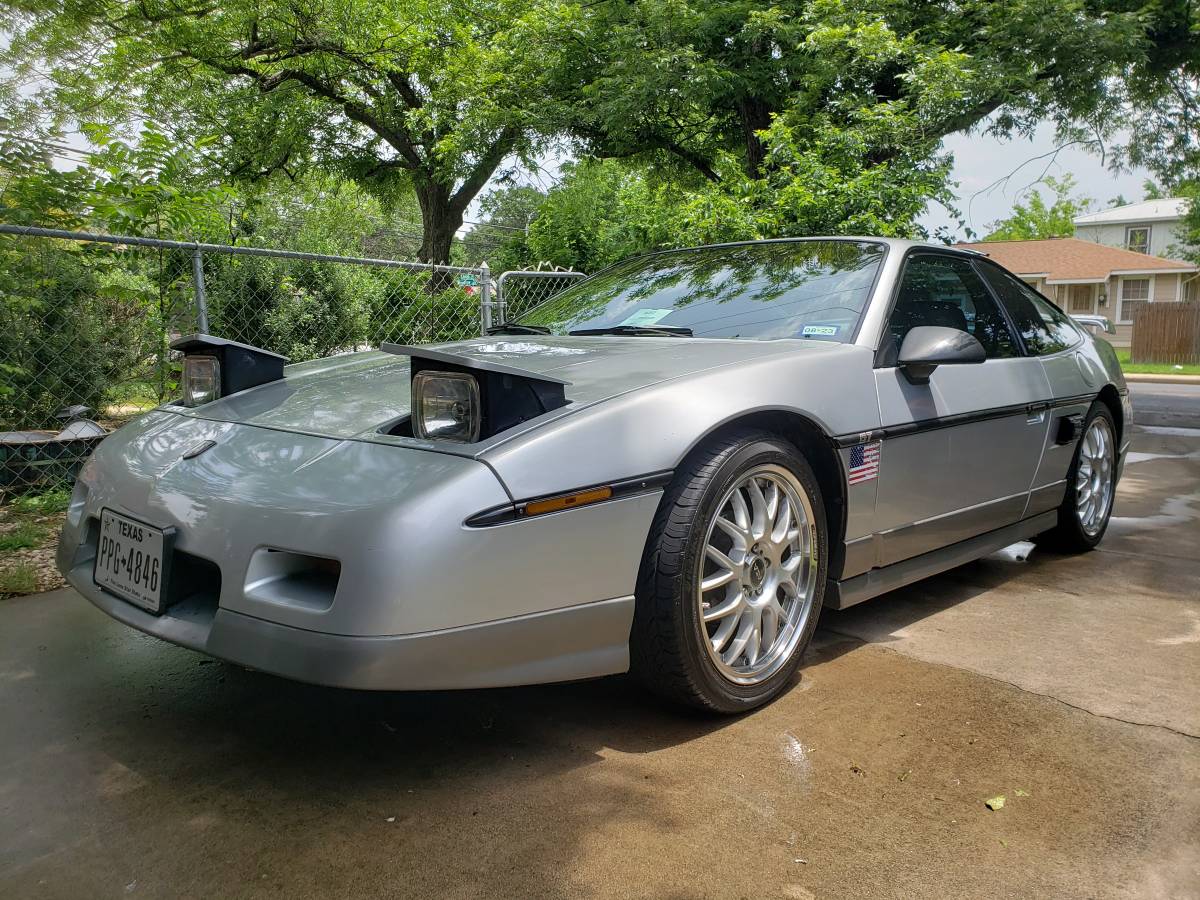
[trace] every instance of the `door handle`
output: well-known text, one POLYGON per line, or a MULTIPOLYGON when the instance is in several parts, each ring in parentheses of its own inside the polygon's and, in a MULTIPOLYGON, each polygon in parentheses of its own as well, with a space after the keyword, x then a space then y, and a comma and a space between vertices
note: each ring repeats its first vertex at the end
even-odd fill
POLYGON ((1029 425, 1038 425, 1044 423, 1047 410, 1050 408, 1051 404, 1043 402, 1029 404, 1025 407, 1026 415, 1026 423, 1029 425))

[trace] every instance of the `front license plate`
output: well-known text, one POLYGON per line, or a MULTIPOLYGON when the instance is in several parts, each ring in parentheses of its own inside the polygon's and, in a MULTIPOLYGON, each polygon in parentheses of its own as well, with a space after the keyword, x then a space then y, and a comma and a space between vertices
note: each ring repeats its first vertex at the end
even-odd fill
POLYGON ((100 519, 100 534, 94 571, 94 580, 96 584, 154 614, 160 614, 170 533, 103 508, 100 519))

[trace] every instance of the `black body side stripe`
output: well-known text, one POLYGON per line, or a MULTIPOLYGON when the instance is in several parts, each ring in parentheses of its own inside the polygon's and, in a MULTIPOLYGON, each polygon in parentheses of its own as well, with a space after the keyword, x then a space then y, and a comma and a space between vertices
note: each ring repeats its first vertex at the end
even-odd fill
POLYGON ((1084 394, 1070 397, 1064 397, 988 409, 898 424, 868 431, 836 436, 833 440, 840 449, 871 441, 897 437, 1013 416, 1092 402, 1098 394, 1084 394))
POLYGON ((602 484, 594 484, 524 499, 508 504, 484 510, 469 517, 464 523, 468 527, 488 527, 522 519, 525 506, 529 503, 541 500, 565 496, 598 488, 609 487, 613 493, 606 499, 586 504, 589 506, 595 506, 640 494, 648 493, 663 489, 669 484, 673 476, 673 470, 665 470, 645 475, 602 484))

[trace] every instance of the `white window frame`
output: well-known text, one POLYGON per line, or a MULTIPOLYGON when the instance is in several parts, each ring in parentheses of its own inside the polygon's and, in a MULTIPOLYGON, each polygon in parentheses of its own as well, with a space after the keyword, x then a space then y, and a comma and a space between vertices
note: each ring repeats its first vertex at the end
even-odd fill
POLYGON ((1147 296, 1143 298, 1127 298, 1133 302, 1154 302, 1154 275, 1130 275, 1128 276, 1119 276, 1117 291, 1117 324, 1132 325, 1132 319, 1125 317, 1124 306, 1126 301, 1125 292, 1125 284, 1129 281, 1147 281, 1147 296))
POLYGON ((1134 252, 1143 253, 1150 256, 1151 247, 1152 226, 1148 225, 1132 225, 1125 228, 1125 249, 1134 252), (1132 233, 1138 231, 1144 231, 1146 235, 1144 250, 1135 250, 1131 245, 1130 237, 1132 233))

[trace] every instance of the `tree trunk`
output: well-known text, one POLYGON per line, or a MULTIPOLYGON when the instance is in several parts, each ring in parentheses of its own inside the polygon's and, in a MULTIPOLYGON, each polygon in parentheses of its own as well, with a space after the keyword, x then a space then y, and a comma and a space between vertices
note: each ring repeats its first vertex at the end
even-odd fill
MULTIPOLYGON (((417 186, 416 193, 422 216, 422 241, 418 253, 418 260, 425 263, 448 264, 453 238, 463 220, 462 212, 455 210, 451 203, 451 191, 443 185, 431 179, 425 183, 417 186)), ((439 293, 451 287, 454 281, 450 273, 435 272, 430 278, 427 287, 428 292, 432 294, 439 293)))
POLYGON ((450 190, 441 184, 435 182, 418 186, 416 193, 422 216, 423 236, 417 258, 422 262, 444 264, 449 262, 452 238, 463 222, 463 214, 452 207, 450 190))
POLYGON ((765 160, 766 148, 757 133, 769 127, 771 120, 771 110, 767 103, 756 97, 746 96, 738 100, 738 110, 744 134, 746 156, 745 161, 745 171, 750 178, 759 178, 762 174, 762 167, 765 160))

